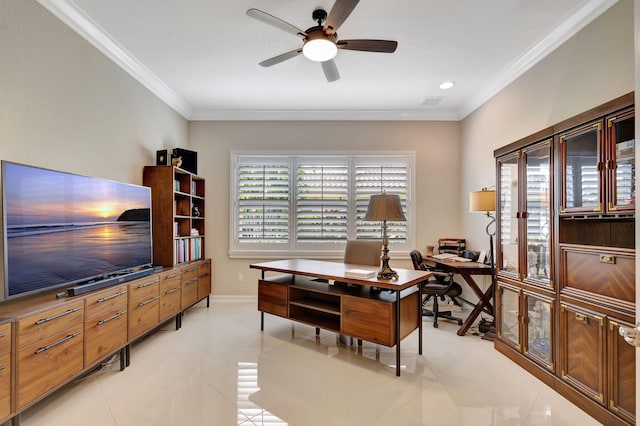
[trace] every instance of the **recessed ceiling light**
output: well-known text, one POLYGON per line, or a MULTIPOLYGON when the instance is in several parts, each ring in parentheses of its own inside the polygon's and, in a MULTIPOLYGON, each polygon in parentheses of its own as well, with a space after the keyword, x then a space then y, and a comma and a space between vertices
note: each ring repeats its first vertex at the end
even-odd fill
POLYGON ((451 81, 447 81, 442 83, 439 85, 439 88, 444 90, 452 88, 455 84, 455 83, 451 81))

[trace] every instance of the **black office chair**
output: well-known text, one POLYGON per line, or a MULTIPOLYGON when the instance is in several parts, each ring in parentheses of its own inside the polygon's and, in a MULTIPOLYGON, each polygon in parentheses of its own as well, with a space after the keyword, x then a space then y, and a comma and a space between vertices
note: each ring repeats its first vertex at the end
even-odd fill
POLYGON ((453 280, 453 273, 435 270, 434 268, 424 263, 422 255, 418 250, 412 250, 410 254, 415 270, 432 271, 433 275, 427 280, 421 283, 423 299, 422 302, 421 316, 434 316, 434 327, 438 329, 438 318, 443 318, 455 321, 462 326, 462 319, 453 316, 451 311, 439 311, 438 298, 444 301, 446 296, 450 297, 455 304, 462 305, 456 299, 462 292, 462 287, 453 280), (433 310, 426 309, 426 303, 433 298, 433 310))

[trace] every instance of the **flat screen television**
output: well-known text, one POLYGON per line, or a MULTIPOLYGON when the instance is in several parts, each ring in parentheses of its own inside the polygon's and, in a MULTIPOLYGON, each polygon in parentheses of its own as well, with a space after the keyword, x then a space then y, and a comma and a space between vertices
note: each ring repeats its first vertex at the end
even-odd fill
POLYGON ((151 202, 151 188, 67 173, 3 161, 2 166, 4 261, 4 291, 5 299, 64 286, 80 287, 88 283, 104 282, 109 283, 114 278, 150 268, 152 264, 152 240, 150 216, 151 202))

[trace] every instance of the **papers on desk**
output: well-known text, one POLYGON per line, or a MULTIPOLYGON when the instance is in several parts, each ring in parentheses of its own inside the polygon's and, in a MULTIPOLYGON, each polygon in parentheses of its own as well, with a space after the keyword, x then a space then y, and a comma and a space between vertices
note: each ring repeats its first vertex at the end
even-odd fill
POLYGON ((452 258, 457 257, 455 254, 449 253, 441 253, 439 254, 433 255, 432 257, 436 259, 448 259, 452 258))
POLYGON ((471 260, 471 259, 463 257, 457 256, 452 257, 445 260, 448 260, 460 262, 470 262, 471 260))
POLYGON ((452 261, 465 262, 469 262, 472 260, 471 259, 455 255, 456 254, 447 253, 443 253, 432 256, 435 259, 452 261))
POLYGON ((376 271, 372 271, 363 269, 349 269, 344 272, 345 277, 352 278, 366 279, 369 278, 376 276, 376 271))

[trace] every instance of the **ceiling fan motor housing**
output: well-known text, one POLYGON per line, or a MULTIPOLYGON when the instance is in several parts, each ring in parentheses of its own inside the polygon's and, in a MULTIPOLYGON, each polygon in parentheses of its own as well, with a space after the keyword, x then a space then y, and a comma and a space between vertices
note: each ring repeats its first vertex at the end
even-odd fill
POLYGON ((327 17, 327 13, 325 10, 321 9, 317 9, 313 11, 312 15, 312 19, 317 22, 321 26, 324 21, 325 21, 327 17))

